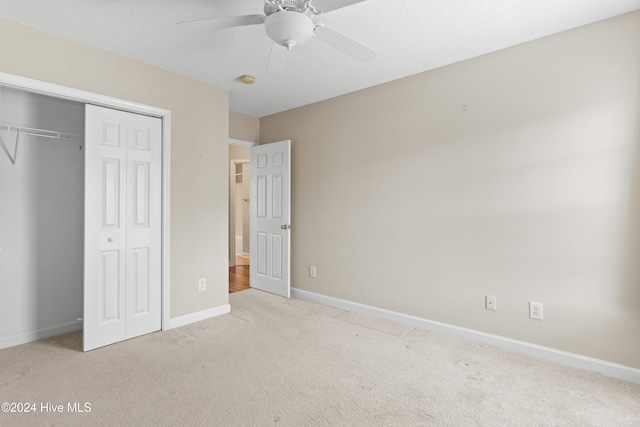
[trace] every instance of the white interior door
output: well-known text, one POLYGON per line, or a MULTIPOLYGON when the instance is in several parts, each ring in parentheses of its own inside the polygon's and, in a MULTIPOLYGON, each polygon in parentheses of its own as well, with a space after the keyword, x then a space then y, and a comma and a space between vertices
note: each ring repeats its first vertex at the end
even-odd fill
POLYGON ((250 283, 251 287, 286 297, 290 297, 290 240, 291 224, 290 219, 291 169, 290 160, 291 142, 288 140, 279 142, 251 147, 251 191, 250 208, 251 212, 250 227, 250 283))
POLYGON ((85 243, 84 304, 84 351, 159 330, 161 324, 161 119, 99 107, 87 105, 85 124, 85 243))

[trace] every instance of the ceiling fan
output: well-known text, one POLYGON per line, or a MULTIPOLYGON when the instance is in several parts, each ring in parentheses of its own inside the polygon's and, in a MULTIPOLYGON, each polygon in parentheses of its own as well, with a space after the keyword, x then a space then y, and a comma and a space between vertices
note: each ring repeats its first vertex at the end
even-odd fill
POLYGON ((279 63, 282 69, 287 51, 304 43, 314 37, 356 59, 364 62, 373 60, 378 52, 348 36, 319 22, 318 17, 325 13, 367 0, 265 0, 264 15, 259 14, 221 17, 190 21, 178 22, 177 25, 193 29, 200 28, 215 29, 264 24, 266 33, 274 42, 269 59, 268 70, 275 68, 274 63, 279 63), (281 46, 287 50, 276 47, 281 46))

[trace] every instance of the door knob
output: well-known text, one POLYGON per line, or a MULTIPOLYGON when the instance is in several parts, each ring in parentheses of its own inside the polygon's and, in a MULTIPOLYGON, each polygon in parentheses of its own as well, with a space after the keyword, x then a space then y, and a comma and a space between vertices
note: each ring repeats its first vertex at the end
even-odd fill
POLYGON ((108 242, 112 242, 115 240, 111 237, 109 237, 108 240, 108 242))

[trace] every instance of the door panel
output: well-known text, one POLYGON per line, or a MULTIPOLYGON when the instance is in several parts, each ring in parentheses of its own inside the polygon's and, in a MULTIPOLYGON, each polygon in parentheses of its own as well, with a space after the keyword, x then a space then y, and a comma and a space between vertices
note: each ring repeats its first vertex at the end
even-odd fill
POLYGON ((100 299, 100 323, 103 324, 110 322, 117 322, 122 320, 122 314, 124 313, 123 306, 121 299, 122 294, 121 289, 122 280, 120 260, 121 256, 121 251, 105 251, 101 252, 101 276, 99 297, 100 299))
POLYGON ((86 106, 85 212, 85 265, 84 350, 88 350, 158 330, 161 326, 161 119, 93 106, 86 106), (101 319, 98 313, 104 314, 101 319))
POLYGON ((102 229, 119 229, 120 217, 119 209, 120 205, 121 190, 120 185, 121 181, 120 176, 120 159, 102 159, 102 166, 103 173, 102 180, 103 186, 102 207, 101 211, 103 220, 102 229))
POLYGON ((284 243, 284 236, 281 234, 273 233, 271 239, 271 260, 272 258, 271 267, 271 273, 273 278, 283 280, 283 270, 282 270, 284 262, 282 254, 284 243))
POLYGON ((274 175, 272 178, 272 217, 275 221, 275 219, 283 219, 283 177, 280 175, 274 175))
MULTIPOLYGON (((255 242, 249 243, 252 249, 255 245, 256 251, 255 258, 257 262, 256 274, 263 276, 266 276, 267 272, 267 233, 258 231, 257 234, 257 244, 253 243, 255 242)), ((250 254, 250 259, 254 259, 254 254, 250 254)))
POLYGON ((133 190, 134 194, 133 203, 133 225, 136 227, 148 227, 149 225, 148 217, 149 201, 149 190, 148 186, 149 178, 149 162, 138 162, 134 161, 133 164, 134 169, 133 190))
POLYGON ((132 266, 133 272, 133 279, 132 283, 133 287, 133 307, 132 316, 142 315, 149 313, 151 304, 150 297, 150 279, 149 248, 137 248, 133 250, 133 262, 132 266))
POLYGON ((250 247, 251 252, 250 283, 252 287, 286 297, 290 297, 290 148, 290 141, 279 142, 252 147, 251 172, 251 238, 250 247))
POLYGON ((161 155, 161 120, 151 117, 136 115, 134 120, 128 122, 127 136, 129 143, 127 152, 128 170, 128 195, 127 258, 128 266, 133 266, 127 270, 127 339, 159 330, 161 326, 161 155))
POLYGON ((86 138, 85 147, 85 256, 84 299, 84 328, 83 333, 85 350, 98 347, 117 340, 126 333, 126 309, 125 305, 126 267, 126 162, 125 132, 119 122, 106 118, 98 120, 87 110, 86 121, 92 120, 94 125, 85 127, 86 138))

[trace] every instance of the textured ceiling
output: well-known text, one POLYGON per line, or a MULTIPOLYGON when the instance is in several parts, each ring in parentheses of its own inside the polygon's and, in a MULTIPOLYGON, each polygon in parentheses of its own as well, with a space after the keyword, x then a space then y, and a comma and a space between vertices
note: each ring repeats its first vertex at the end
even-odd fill
POLYGON ((361 63, 314 38, 289 52, 285 69, 281 74, 266 76, 266 68, 272 42, 265 34, 263 25, 215 30, 188 31, 176 29, 176 22, 223 16, 264 13, 262 0, 0 0, 0 17, 230 90, 230 110, 260 117, 326 99, 473 57, 566 30, 640 9, 639 0, 369 0, 327 13, 320 21, 379 51, 373 62, 361 63), (239 82, 241 74, 253 74, 257 80, 251 87, 239 82))

